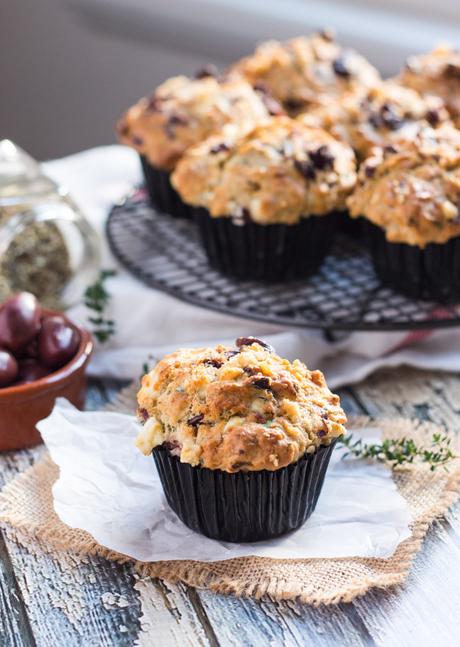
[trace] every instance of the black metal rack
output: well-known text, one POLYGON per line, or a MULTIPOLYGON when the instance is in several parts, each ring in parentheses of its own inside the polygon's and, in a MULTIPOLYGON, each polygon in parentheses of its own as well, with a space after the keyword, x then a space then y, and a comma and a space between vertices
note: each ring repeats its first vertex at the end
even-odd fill
POLYGON ((442 306, 435 303, 410 299, 382 286, 375 275, 370 259, 360 243, 346 236, 339 236, 333 248, 317 274, 306 280, 269 284, 252 281, 241 281, 223 276, 210 267, 192 222, 157 213, 151 207, 143 190, 138 190, 111 209, 107 222, 107 235, 112 252, 129 271, 147 284, 189 303, 237 316, 278 324, 327 330, 399 330, 436 328, 460 325, 460 306, 442 306))

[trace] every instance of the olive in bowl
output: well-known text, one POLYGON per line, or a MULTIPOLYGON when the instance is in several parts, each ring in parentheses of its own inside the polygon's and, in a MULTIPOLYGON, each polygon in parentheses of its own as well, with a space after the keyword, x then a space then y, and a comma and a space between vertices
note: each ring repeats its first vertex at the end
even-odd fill
POLYGON ((6 300, 0 307, 0 451, 18 449, 35 445, 42 441, 35 423, 50 414, 57 397, 64 397, 80 408, 84 405, 86 390, 85 370, 93 350, 93 343, 89 332, 70 321, 64 314, 43 308, 31 293, 21 293, 6 300))

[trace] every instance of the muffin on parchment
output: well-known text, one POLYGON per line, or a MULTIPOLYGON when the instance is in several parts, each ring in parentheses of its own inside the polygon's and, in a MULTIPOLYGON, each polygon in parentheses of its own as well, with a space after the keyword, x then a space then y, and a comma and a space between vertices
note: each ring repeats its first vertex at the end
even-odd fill
POLYGON ((404 68, 400 73, 398 79, 400 83, 417 91, 423 95, 433 95, 441 98, 458 128, 460 124, 460 51, 448 46, 439 46, 431 52, 425 54, 410 56, 404 68))
POLYGON ((356 189, 348 201, 351 217, 363 217, 363 224, 376 271, 383 283, 412 297, 430 299, 446 303, 460 300, 460 132, 447 124, 435 130, 427 128, 419 132, 412 142, 402 142, 397 145, 379 149, 361 165, 356 189))
POLYGON ((353 92, 299 115, 298 119, 305 124, 323 128, 339 139, 348 142, 355 151, 359 160, 363 160, 370 155, 376 146, 383 146, 401 141, 412 141, 420 129, 428 126, 437 127, 449 120, 449 115, 440 97, 428 96, 423 97, 414 90, 402 86, 391 80, 380 83, 366 91, 353 92))
POLYGON ((268 119, 244 135, 217 135, 188 150, 178 164, 172 176, 172 183, 185 202, 195 207, 194 216, 199 225, 205 249, 212 265, 224 273, 241 278, 277 281, 289 278, 306 277, 317 269, 329 249, 337 219, 346 206, 346 199, 356 182, 356 165, 353 150, 323 130, 308 127, 288 117, 280 116, 268 119))
POLYGON ((237 542, 264 540, 300 527, 314 510, 321 490, 326 470, 336 439, 344 434, 346 419, 338 397, 330 392, 321 371, 311 371, 297 359, 292 363, 280 357, 263 341, 250 337, 237 339, 235 348, 220 345, 214 348, 182 349, 165 357, 143 380, 138 396, 138 416, 143 425, 136 444, 145 455, 153 453, 168 503, 187 526, 214 539, 237 542))
POLYGON ((267 41, 258 46, 254 53, 238 61, 232 69, 246 78, 252 85, 267 88, 275 98, 280 101, 289 114, 294 115, 350 92, 371 87, 379 81, 380 76, 376 69, 362 56, 351 49, 345 48, 336 42, 332 33, 327 30, 308 37, 302 36, 285 42, 267 41))
POLYGON ((280 106, 264 92, 255 91, 245 79, 228 77, 222 78, 208 75, 193 79, 181 76, 171 78, 158 87, 152 96, 141 100, 127 111, 117 126, 120 141, 135 148, 140 155, 147 187, 152 203, 162 211, 178 216, 188 216, 187 210, 171 186, 169 176, 180 158, 188 148, 230 124, 244 132, 274 112, 281 111, 280 106))

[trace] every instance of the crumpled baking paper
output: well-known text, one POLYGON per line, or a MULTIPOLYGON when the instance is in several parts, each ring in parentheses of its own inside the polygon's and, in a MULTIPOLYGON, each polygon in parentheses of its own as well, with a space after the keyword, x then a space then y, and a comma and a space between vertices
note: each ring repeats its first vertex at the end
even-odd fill
MULTIPOLYGON (((38 427, 54 462, 59 466, 60 476, 53 487, 54 507, 61 520, 71 527, 86 530, 103 546, 141 561, 178 560, 215 561, 250 555, 284 559, 289 558, 390 557, 400 542, 409 537, 410 512, 404 499, 398 492, 388 467, 350 458, 342 460, 344 449, 335 448, 316 510, 303 527, 282 537, 261 542, 243 544, 227 543, 209 539, 194 532, 184 525, 167 505, 153 459, 142 455, 133 444, 140 427, 133 416, 111 412, 80 412, 64 399, 58 399, 51 415, 39 423, 38 427)), ((358 437, 364 435, 367 441, 375 442, 380 436, 377 428, 349 432, 358 437)))

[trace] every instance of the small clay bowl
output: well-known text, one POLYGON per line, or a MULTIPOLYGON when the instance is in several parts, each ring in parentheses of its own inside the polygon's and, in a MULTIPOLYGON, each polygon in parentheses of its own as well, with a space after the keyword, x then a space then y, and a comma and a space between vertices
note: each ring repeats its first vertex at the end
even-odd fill
POLYGON ((79 330, 81 340, 76 355, 63 367, 45 377, 30 383, 0 389, 0 451, 16 450, 34 446, 42 442, 41 436, 36 428, 36 423, 50 414, 53 408, 56 398, 63 397, 79 408, 83 408, 86 395, 86 379, 85 370, 93 350, 93 342, 90 333, 86 330, 77 326, 61 313, 49 310, 43 310, 45 315, 60 315, 79 330))

